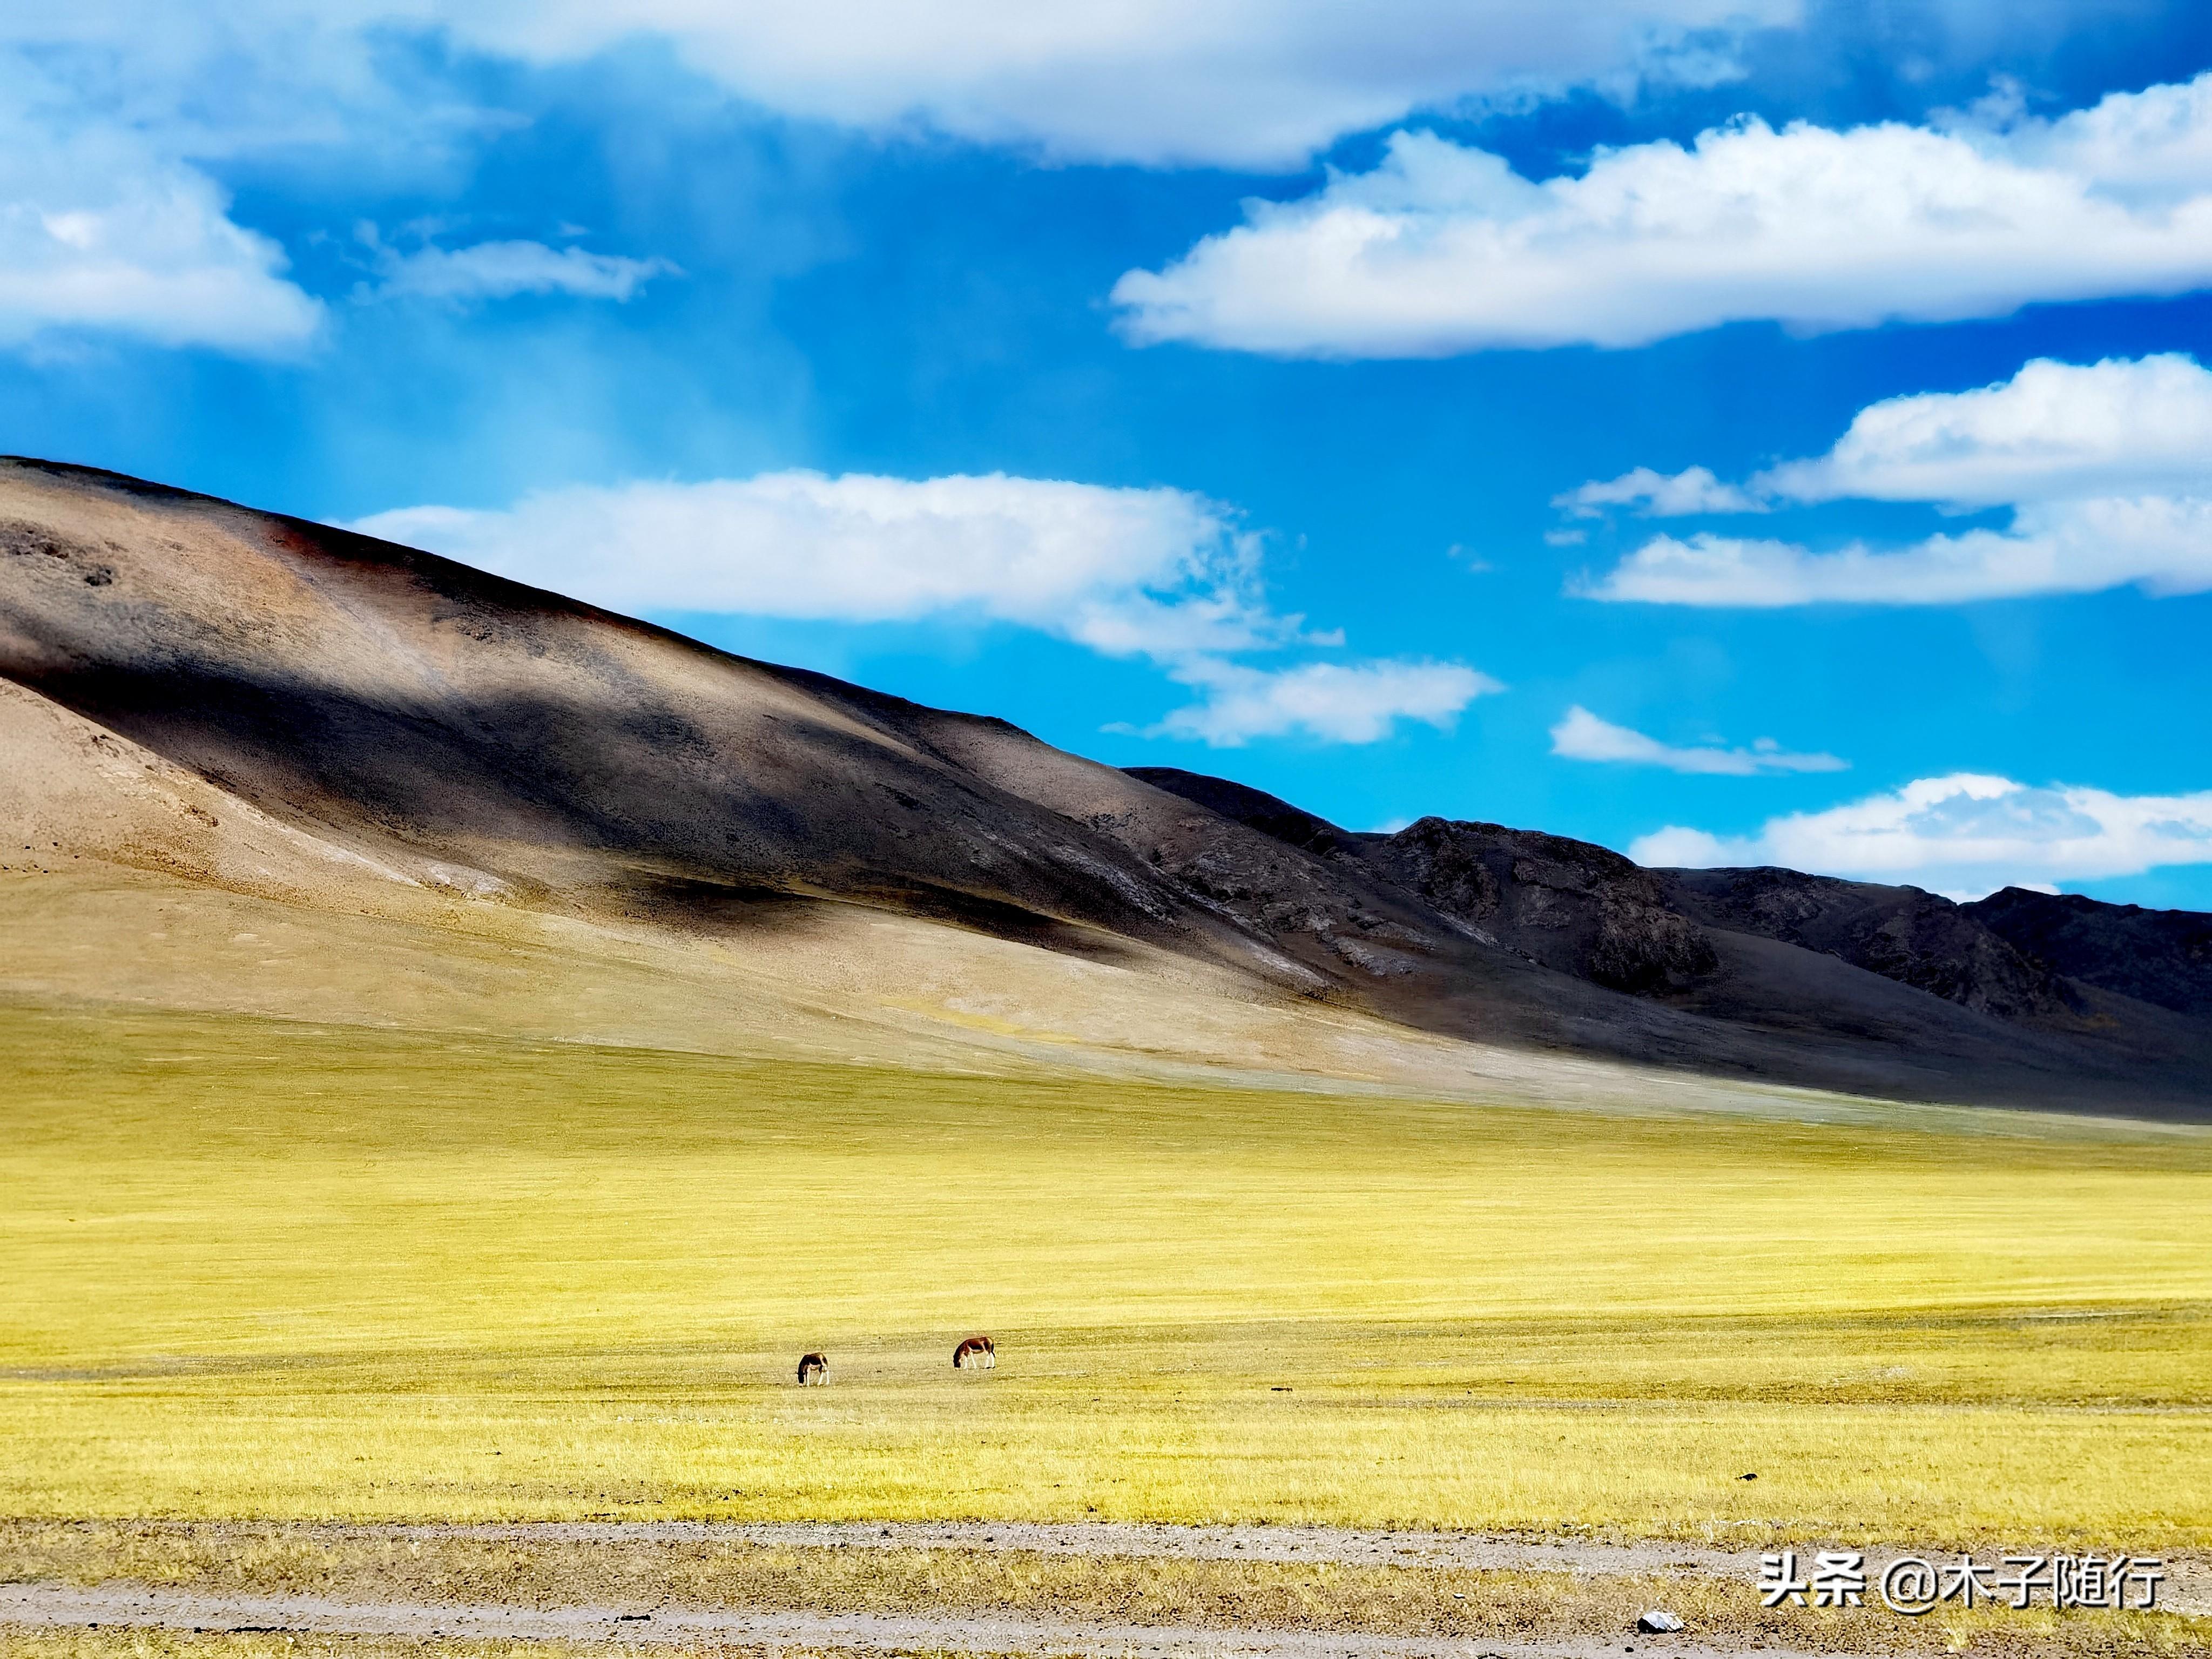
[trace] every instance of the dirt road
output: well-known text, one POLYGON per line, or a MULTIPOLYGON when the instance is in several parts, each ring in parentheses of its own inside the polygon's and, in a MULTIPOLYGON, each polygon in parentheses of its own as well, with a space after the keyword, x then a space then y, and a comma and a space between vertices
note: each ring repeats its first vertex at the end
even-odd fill
MULTIPOLYGON (((42 1628, 100 1626, 620 1644, 641 1647, 708 1643, 752 1650, 841 1649, 860 1653, 1125 1656, 1207 1655, 1232 1659, 1596 1659, 1624 1651, 1624 1643, 1608 1638, 1514 1644, 1492 1639, 1393 1638, 1352 1632, 1226 1630, 1147 1626, 1092 1626, 1027 1618, 951 1618, 663 1609, 643 1615, 592 1607, 539 1610, 508 1607, 345 1602, 311 1596, 216 1595, 130 1587, 0 1586, 0 1627, 42 1628)), ((1634 1638, 1625 1647, 1685 1659, 1717 1659, 1726 1650, 1672 1640, 1642 1648, 1634 1638)), ((1814 1653, 1765 1648, 1760 1659, 1815 1659, 1814 1653)))
MULTIPOLYGON (((1941 1650, 1943 1632, 1871 1607, 1845 1625, 1758 1609, 1759 1552, 1704 1546, 1285 1526, 1002 1522, 574 1522, 408 1524, 0 1521, 0 1629, 151 1628, 720 1649, 981 1655, 1249 1656, 1249 1659, 1587 1659, 1636 1653, 1651 1659, 1941 1650), (1637 1632, 1638 1612, 1669 1606, 1690 1616, 1689 1628, 1672 1637, 1637 1632)), ((2090 1630, 2091 1613, 2037 1633, 2034 1619, 1984 1632, 2003 1654, 2102 1652, 2097 1643, 2143 1631, 2090 1630)), ((2159 1605, 2172 1614, 2212 1615, 2212 1561, 2170 1560, 2159 1605)), ((2179 1620, 2160 1620, 2165 1648, 2212 1655, 2212 1642, 2179 1620)), ((1870 1577, 1899 1552, 1868 1549, 1870 1577)))

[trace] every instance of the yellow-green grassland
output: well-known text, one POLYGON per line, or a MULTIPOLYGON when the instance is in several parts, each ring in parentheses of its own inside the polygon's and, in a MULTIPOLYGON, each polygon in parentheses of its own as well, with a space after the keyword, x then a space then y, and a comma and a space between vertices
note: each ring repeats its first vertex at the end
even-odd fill
POLYGON ((1295 1521, 1763 1542, 1785 1537, 2188 1550, 2212 1540, 2212 1139, 2181 1131, 1897 1110, 1894 1123, 1539 1110, 1041 1077, 953 1077, 177 1014, 0 1011, 0 1513, 23 1518, 939 1517, 1295 1521), (997 1337, 995 1372, 955 1372, 951 1349, 969 1330, 997 1337), (830 1354, 831 1387, 793 1387, 796 1357, 830 1354))

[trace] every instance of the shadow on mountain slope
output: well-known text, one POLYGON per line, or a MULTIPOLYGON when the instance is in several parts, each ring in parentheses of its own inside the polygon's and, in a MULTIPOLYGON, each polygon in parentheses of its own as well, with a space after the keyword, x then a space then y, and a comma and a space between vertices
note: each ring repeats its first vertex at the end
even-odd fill
POLYGON ((1352 834, 1256 790, 1170 768, 1121 772, 1054 749, 1003 721, 927 708, 819 675, 760 664, 421 552, 104 474, 39 463, 0 462, 0 677, 203 781, 241 810, 380 871, 422 870, 477 900, 732 934, 796 902, 870 906, 1100 961, 1178 956, 1230 971, 1252 997, 1331 1001, 1431 1033, 1878 1095, 2195 1115, 2212 1103, 2212 1025, 2185 927, 2156 967, 2125 966, 2149 924, 2040 926, 1917 892, 1771 872, 1647 871, 1603 848, 1531 831, 1427 818, 1392 836, 1352 834))

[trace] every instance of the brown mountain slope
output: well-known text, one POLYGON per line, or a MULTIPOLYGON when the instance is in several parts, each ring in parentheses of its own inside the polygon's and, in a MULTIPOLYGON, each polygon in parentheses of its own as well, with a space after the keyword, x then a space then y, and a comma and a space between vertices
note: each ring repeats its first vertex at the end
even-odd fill
POLYGON ((398 846, 479 872, 525 897, 636 911, 750 893, 838 895, 952 916, 1103 951, 1129 937, 1239 960, 1250 948, 1113 845, 1031 803, 999 792, 866 714, 812 695, 790 676, 424 554, 122 481, 11 463, 0 477, 0 673, 219 787, 260 811, 343 845, 398 846))
POLYGON ((812 674, 758 664, 428 555, 112 476, 24 460, 0 462, 0 743, 28 759, 0 803, 33 866, 88 856, 223 888, 356 909, 401 886, 516 914, 710 935, 733 948, 794 935, 809 905, 854 908, 966 931, 1187 984, 1188 996, 1335 1006, 1429 1034, 1886 1095, 2196 1113, 2212 1095, 2205 1030, 2176 1012, 2025 968, 2026 1000, 1960 995, 2024 957, 1969 919, 1920 917, 1897 940, 1853 910, 1836 936, 1801 918, 1791 938, 1763 911, 1679 872, 1646 872, 1602 849, 1528 832, 1428 819, 1391 838, 1350 835, 1269 798, 1194 774, 1124 774, 1051 748, 1001 721, 935 711, 812 674))

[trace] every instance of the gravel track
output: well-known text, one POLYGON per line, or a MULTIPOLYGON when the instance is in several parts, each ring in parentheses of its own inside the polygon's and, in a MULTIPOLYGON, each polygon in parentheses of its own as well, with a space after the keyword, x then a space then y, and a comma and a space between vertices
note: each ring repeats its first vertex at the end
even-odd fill
MULTIPOLYGON (((127 1585, 89 1587, 0 1585, 0 1628, 125 1627, 602 1643, 647 1648, 687 1643, 718 1643, 747 1650, 834 1649, 861 1653, 943 1652, 1098 1656, 1202 1655, 1244 1659, 1595 1659, 1629 1649, 1672 1659, 1720 1659, 1730 1650, 1672 1638, 1571 1638, 1531 1644, 1487 1638, 1411 1638, 1340 1632, 1206 1629, 1173 1626, 1090 1625, 1000 1615, 986 1618, 895 1616, 659 1608, 646 1615, 589 1607, 543 1610, 507 1607, 343 1601, 304 1595, 207 1595, 127 1585)), ((1816 1654, 1765 1647, 1759 1659, 1820 1659, 1816 1654)))
MULTIPOLYGON (((608 1644, 647 1650, 684 1643, 762 1653, 808 1649, 867 1653, 1109 1656, 1142 1659, 1201 1655, 1267 1659, 1595 1659, 1631 1652, 1653 1659, 1718 1659, 1741 1650, 1683 1638, 1589 1634, 1522 1643, 1497 1638, 1395 1637, 1340 1632, 1091 1623, 1021 1614, 884 1614, 781 1609, 520 1606, 340 1599, 307 1594, 204 1593, 135 1584, 0 1583, 0 1629, 106 1626, 608 1644)), ((1120 1522, 732 1522, 666 1521, 492 1523, 137 1522, 131 1528, 243 1545, 277 1535, 321 1540, 450 1540, 641 1547, 717 1542, 791 1549, 969 1550, 1067 1555, 1562 1572, 1586 1576, 1642 1575, 1756 1578, 1758 1552, 1649 1541, 1623 1544, 1433 1532, 1249 1525, 1194 1526, 1120 1522)), ((2176 1613, 2212 1614, 2212 1561, 2171 1560, 2160 1606, 2176 1613)), ((1759 1659, 1813 1659, 1812 1654, 1761 1646, 1759 1659)), ((1869 1549, 1875 1570, 1897 1550, 1869 1549)))
MULTIPOLYGON (((717 1542, 799 1549, 953 1549, 1087 1556, 1554 1572, 1589 1576, 1680 1574, 1755 1582, 1760 1551, 1651 1540, 1622 1543, 1409 1529, 1368 1529, 1296 1525, 994 1522, 732 1522, 708 1521, 459 1522, 456 1523, 253 1522, 176 1522, 174 1530, 197 1537, 263 1537, 274 1531, 311 1539, 474 1540, 481 1541, 633 1544, 717 1542)), ((2212 1617, 2212 1559, 2168 1556, 2158 1605, 2166 1611, 2212 1617)), ((1955 1560, 1956 1552, 1875 1545, 1864 1551, 1872 1572, 1903 1553, 1955 1560)), ((1819 1545, 1798 1540, 1790 1545, 1805 1556, 1819 1545)), ((2002 1552, 1976 1551, 1986 1561, 2002 1552)))

